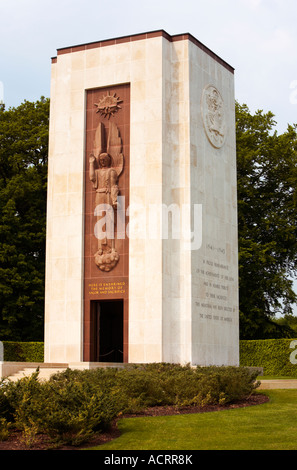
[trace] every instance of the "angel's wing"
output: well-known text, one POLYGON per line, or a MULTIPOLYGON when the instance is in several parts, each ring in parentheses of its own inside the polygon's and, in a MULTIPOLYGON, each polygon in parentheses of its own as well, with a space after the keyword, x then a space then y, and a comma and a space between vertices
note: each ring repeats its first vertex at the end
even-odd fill
POLYGON ((105 151, 105 141, 104 124, 101 122, 100 121, 96 130, 94 142, 94 147, 93 152, 96 159, 100 156, 99 155, 105 151))
POLYGON ((114 122, 110 122, 109 126, 109 130, 107 146, 107 152, 112 158, 113 163, 112 165, 119 177, 122 172, 124 164, 124 158, 122 152, 122 141, 120 135, 119 130, 114 122))

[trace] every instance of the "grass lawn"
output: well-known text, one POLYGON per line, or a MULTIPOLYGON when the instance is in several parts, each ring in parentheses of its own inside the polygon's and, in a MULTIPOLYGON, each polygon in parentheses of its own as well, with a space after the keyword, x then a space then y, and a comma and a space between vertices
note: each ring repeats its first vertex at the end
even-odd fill
POLYGON ((157 417, 133 418, 126 418, 119 421, 118 426, 122 433, 120 437, 106 444, 92 450, 297 450, 297 390, 270 390, 264 393, 269 395, 270 399, 269 403, 245 408, 199 414, 157 417))

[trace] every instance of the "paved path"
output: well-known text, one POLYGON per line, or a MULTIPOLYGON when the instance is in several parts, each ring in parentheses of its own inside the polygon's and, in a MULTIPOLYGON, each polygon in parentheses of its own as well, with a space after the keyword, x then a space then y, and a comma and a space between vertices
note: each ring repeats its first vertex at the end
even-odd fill
POLYGON ((261 383, 260 387, 256 390, 277 389, 297 389, 297 380, 288 379, 262 380, 260 378, 261 383))

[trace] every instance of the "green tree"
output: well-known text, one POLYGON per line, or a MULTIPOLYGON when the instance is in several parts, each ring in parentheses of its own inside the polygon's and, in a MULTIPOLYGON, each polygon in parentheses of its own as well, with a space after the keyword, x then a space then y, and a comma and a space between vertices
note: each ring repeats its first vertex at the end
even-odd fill
MULTIPOLYGON (((273 114, 259 111, 252 115, 247 106, 236 103, 236 116, 238 187, 239 270, 240 286, 240 326, 242 339, 252 339, 285 336, 291 336, 292 330, 287 322, 273 322, 274 315, 280 312, 285 315, 290 315, 297 298, 293 290, 292 279, 296 274, 297 262, 297 193, 296 189, 297 175, 297 126, 289 126, 286 132, 280 135, 274 130, 275 123, 273 114)), ((49 100, 42 98, 35 103, 26 101, 18 107, 5 110, 4 105, 0 106, 0 340, 42 340, 43 334, 45 257, 46 195, 48 140, 49 100)))
POLYGON ((276 323, 282 326, 284 326, 291 330, 292 330, 292 337, 297 338, 297 317, 293 315, 284 315, 284 316, 275 320, 276 323))
POLYGON ((26 101, 17 107, 6 110, 4 106, 0 106, 0 340, 42 340, 43 336, 45 256, 45 232, 48 140, 49 100, 42 97, 38 102, 34 103, 26 101))
POLYGON ((291 314, 293 305, 297 299, 293 287, 292 278, 296 275, 297 261, 297 189, 297 126, 288 126, 287 131, 279 135, 275 129, 274 115, 270 112, 257 111, 253 116, 246 105, 236 103, 237 170, 238 174, 238 211, 240 310, 240 331, 242 339, 272 338, 291 335, 289 330, 274 322, 273 319, 276 313, 291 314))

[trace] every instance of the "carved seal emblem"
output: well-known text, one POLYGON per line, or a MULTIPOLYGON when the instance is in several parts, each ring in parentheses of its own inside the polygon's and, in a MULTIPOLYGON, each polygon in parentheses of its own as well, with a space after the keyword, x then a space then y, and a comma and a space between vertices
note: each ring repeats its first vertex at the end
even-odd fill
POLYGON ((205 131, 209 141, 215 148, 220 148, 224 145, 225 141, 226 133, 226 120, 225 116, 224 103, 220 93, 213 85, 209 85, 203 90, 202 103, 202 113, 205 131))
POLYGON ((121 108, 119 105, 123 101, 113 93, 112 97, 108 91, 108 94, 102 98, 99 102, 100 103, 95 103, 96 108, 97 106, 97 110, 96 112, 101 114, 102 116, 110 118, 112 116, 121 108))

